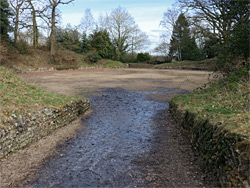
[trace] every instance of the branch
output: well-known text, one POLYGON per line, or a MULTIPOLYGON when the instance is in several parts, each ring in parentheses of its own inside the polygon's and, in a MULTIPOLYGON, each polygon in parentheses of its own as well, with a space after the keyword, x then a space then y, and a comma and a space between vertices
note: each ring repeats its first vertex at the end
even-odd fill
POLYGON ((69 4, 75 0, 69 0, 68 2, 64 2, 60 0, 59 0, 58 4, 69 4))

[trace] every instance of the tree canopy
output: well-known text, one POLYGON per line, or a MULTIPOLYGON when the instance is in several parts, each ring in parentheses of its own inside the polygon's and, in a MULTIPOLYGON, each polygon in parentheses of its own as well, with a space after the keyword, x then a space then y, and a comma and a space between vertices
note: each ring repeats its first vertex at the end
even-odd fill
MULTIPOLYGON (((250 5, 249 1, 235 0, 206 0, 208 1, 200 0, 178 0, 181 7, 191 11, 195 18, 206 23, 207 27, 210 31, 214 35, 213 38, 217 38, 219 43, 217 50, 219 52, 219 56, 218 67, 224 69, 223 71, 227 72, 231 72, 239 65, 236 65, 242 61, 239 59, 245 59, 244 61, 248 62, 249 54, 249 42, 250 22, 249 18, 250 14, 250 5)), ((213 42, 215 43, 215 39, 213 42)))

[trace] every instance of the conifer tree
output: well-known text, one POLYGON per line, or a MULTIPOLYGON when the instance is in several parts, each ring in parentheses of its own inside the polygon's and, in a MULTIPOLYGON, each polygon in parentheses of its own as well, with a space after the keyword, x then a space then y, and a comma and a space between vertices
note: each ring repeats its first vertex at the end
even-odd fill
POLYGON ((0 0, 0 33, 1 39, 6 40, 10 39, 9 38, 8 32, 12 31, 11 30, 11 28, 10 24, 9 19, 13 14, 11 12, 11 8, 10 10, 9 4, 7 0, 0 0))
POLYGON ((112 45, 110 37, 108 32, 106 31, 108 30, 99 30, 101 31, 95 30, 90 36, 90 44, 93 49, 97 50, 98 54, 103 58, 112 58, 114 51, 114 46, 112 45))
POLYGON ((190 33, 189 24, 184 14, 182 13, 181 13, 178 18, 173 28, 172 36, 170 42, 169 56, 173 58, 175 58, 179 61, 186 60, 195 60, 199 59, 199 50, 197 46, 194 38, 192 38, 190 33))

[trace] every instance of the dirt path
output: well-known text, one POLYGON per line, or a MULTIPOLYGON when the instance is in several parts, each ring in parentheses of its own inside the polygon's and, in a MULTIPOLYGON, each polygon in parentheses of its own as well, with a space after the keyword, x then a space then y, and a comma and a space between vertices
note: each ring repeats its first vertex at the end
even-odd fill
POLYGON ((89 95, 93 111, 88 117, 83 119, 83 127, 79 122, 75 122, 73 126, 69 126, 42 140, 28 148, 13 155, 1 163, 0 186, 13 186, 18 182, 19 186, 34 187, 44 186, 49 187, 95 187, 99 186, 114 187, 151 187, 155 186, 166 187, 213 187, 217 184, 213 179, 200 171, 198 157, 194 156, 189 145, 185 142, 178 128, 167 111, 169 98, 184 91, 182 89, 191 90, 202 84, 207 82, 208 73, 192 71, 164 71, 140 69, 141 70, 121 69, 114 70, 106 69, 104 70, 82 70, 24 74, 20 76, 27 81, 52 92, 73 95, 89 95))

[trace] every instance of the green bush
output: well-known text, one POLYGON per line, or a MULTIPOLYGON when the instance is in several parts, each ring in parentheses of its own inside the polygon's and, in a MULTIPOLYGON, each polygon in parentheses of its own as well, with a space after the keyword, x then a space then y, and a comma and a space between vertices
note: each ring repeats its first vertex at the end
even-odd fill
POLYGON ((149 53, 138 53, 137 57, 137 61, 140 62, 147 61, 151 60, 151 57, 149 53))
POLYGON ((121 60, 123 63, 127 63, 136 62, 137 60, 137 55, 135 54, 129 54, 127 53, 123 55, 121 60))
POLYGON ((90 52, 87 56, 87 60, 86 58, 87 61, 95 63, 96 62, 99 60, 103 59, 102 58, 97 52, 90 52))

